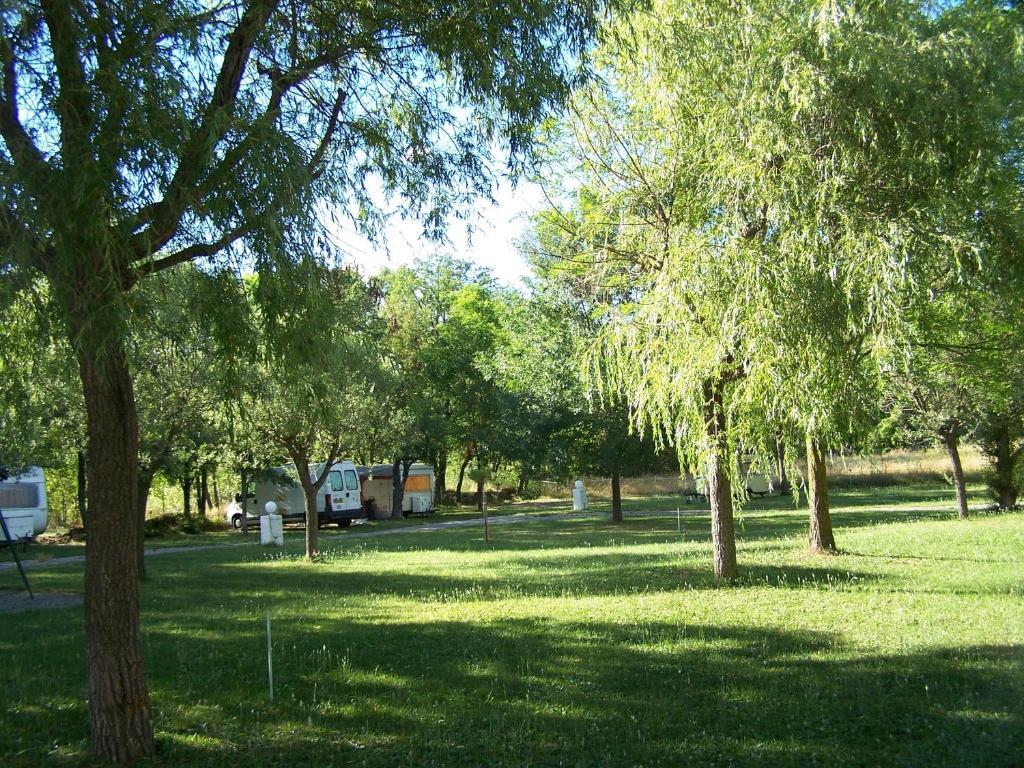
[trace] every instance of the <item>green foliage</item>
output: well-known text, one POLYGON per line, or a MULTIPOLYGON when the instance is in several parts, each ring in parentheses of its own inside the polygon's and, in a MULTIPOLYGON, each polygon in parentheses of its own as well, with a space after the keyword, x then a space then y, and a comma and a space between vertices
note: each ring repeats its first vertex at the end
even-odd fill
POLYGON ((862 432, 864 417, 874 415, 879 370, 899 359, 913 334, 913 305, 928 300, 928 289, 954 284, 964 272, 992 270, 992 243, 1016 242, 1021 198, 1014 158, 1018 156, 1021 74, 1014 19, 988 5, 970 4, 939 11, 909 1, 840 6, 816 3, 693 3, 663 0, 614 25, 597 55, 602 81, 577 93, 570 118, 552 128, 552 159, 556 207, 541 216, 537 226, 537 251, 573 265, 574 280, 599 302, 601 334, 591 353, 594 377, 610 397, 627 402, 637 426, 678 447, 684 463, 700 466, 719 445, 709 437, 709 409, 721 393, 727 452, 763 453, 779 431, 811 432, 824 443, 845 444, 862 432))

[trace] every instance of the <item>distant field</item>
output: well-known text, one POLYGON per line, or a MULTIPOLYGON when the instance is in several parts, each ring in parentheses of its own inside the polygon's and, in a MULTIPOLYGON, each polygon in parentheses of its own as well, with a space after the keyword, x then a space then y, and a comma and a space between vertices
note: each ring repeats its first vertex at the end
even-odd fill
MULTIPOLYGON (((666 766, 1020 766, 1024 753, 1024 514, 981 515, 965 522, 955 520, 945 487, 838 492, 834 511, 841 556, 811 556, 804 548, 805 511, 781 498, 742 513, 738 532, 741 579, 734 587, 713 585, 707 515, 633 517, 617 527, 603 519, 547 521, 495 528, 488 546, 479 527, 359 539, 342 532, 325 537, 325 561, 310 565, 300 559, 301 535, 292 536, 284 553, 242 546, 154 558, 143 591, 144 642, 161 754, 152 766, 666 766), (270 611, 274 634, 275 702, 267 702, 265 619, 270 611)), ((0 766, 88 765, 81 607, 0 616, 0 766)), ((80 564, 32 573, 40 593, 81 593, 80 564)), ((16 574, 0 571, 0 589, 17 589, 16 574)))

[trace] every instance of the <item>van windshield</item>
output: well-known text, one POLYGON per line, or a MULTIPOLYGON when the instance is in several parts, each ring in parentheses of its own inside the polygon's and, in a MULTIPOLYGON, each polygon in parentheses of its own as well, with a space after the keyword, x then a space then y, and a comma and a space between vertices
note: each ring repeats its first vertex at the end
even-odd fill
POLYGON ((0 509, 33 508, 39 505, 38 485, 26 483, 5 483, 0 486, 0 509))
POLYGON ((352 470, 345 470, 345 481, 347 490, 358 490, 359 486, 356 472, 352 470))

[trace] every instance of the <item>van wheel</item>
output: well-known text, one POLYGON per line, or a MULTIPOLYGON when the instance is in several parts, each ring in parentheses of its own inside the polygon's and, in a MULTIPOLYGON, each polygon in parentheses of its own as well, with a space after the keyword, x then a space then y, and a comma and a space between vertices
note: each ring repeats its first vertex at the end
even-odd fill
POLYGON ((231 527, 236 530, 240 530, 242 526, 242 516, 239 514, 235 514, 231 519, 231 527))
POLYGON ((350 527, 351 523, 352 522, 350 518, 344 518, 339 520, 338 520, 337 524, 339 528, 345 528, 350 527))

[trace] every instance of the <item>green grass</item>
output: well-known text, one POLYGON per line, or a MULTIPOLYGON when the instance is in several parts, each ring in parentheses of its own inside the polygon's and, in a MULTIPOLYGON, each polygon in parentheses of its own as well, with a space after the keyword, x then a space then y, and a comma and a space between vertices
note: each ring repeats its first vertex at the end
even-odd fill
MULTIPOLYGON (((479 528, 357 539, 344 533, 325 536, 325 561, 311 566, 300 559, 301 534, 293 534, 284 553, 249 547, 207 550, 152 559, 143 593, 145 646, 162 766, 440 765, 501 766, 827 765, 832 766, 1020 766, 1024 759, 1024 514, 982 515, 963 523, 952 518, 948 489, 936 487, 836 494, 834 516, 841 556, 813 557, 804 548, 805 513, 788 500, 771 500, 743 513, 739 530, 741 581, 717 588, 711 578, 707 516, 683 517, 680 535, 675 515, 627 519, 620 527, 603 520, 564 520, 496 527, 488 547, 479 528), (273 616, 276 701, 267 703, 264 623, 267 610, 273 616)), ((0 617, 0 766, 89 765, 81 608, 0 617)), ((39 591, 80 591, 81 565, 32 572, 39 591)), ((0 571, 0 588, 17 588, 17 574, 0 571)))

